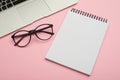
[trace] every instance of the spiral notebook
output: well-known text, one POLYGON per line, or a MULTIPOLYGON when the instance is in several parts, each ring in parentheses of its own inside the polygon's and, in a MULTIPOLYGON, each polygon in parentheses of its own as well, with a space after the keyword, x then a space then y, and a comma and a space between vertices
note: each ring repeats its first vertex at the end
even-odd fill
POLYGON ((108 26, 108 22, 107 19, 94 15, 90 13, 86 12, 76 9, 72 8, 68 13, 59 31, 56 36, 55 40, 54 40, 52 45, 49 50, 47 56, 46 54, 46 59, 50 60, 57 63, 72 69, 86 74, 89 75, 91 75, 94 65, 102 43, 108 26))

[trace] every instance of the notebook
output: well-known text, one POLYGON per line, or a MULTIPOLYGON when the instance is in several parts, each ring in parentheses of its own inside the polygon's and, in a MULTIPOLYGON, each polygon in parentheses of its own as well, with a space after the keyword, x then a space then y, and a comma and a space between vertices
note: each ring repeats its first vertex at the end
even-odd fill
POLYGON ((90 13, 73 8, 68 13, 60 29, 57 34, 55 39, 52 44, 52 45, 49 50, 46 56, 46 59, 50 60, 56 63, 63 65, 72 69, 76 71, 78 71, 84 73, 88 75, 91 75, 94 65, 102 43, 104 38, 104 36, 108 26, 108 20, 104 18, 94 15, 90 13))

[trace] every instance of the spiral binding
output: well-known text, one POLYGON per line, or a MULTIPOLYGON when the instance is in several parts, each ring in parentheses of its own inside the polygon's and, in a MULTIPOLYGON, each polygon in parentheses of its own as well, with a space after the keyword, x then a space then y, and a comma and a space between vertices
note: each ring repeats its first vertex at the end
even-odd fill
POLYGON ((107 19, 94 15, 90 13, 86 12, 73 8, 72 7, 71 12, 72 12, 82 15, 86 16, 87 17, 100 21, 107 23, 109 21, 107 19))

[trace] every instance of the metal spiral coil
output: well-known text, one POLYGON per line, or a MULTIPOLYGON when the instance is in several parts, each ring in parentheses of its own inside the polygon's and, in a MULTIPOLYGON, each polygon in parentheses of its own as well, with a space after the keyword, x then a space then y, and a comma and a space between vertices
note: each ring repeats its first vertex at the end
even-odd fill
POLYGON ((90 13, 86 12, 73 8, 72 7, 71 12, 72 12, 82 15, 86 16, 87 17, 100 21, 107 23, 109 21, 107 19, 94 15, 90 13))

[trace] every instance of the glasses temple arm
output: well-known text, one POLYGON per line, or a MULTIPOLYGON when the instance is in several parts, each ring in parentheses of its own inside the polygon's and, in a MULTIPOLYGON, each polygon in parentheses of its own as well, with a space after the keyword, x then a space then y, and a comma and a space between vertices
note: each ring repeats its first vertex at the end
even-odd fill
POLYGON ((12 36, 12 38, 16 38, 23 37, 30 35, 30 33, 25 33, 27 34, 22 34, 14 36, 12 36))
POLYGON ((43 32, 51 35, 55 35, 54 34, 53 32, 43 31, 39 30, 34 33, 36 33, 43 32))

